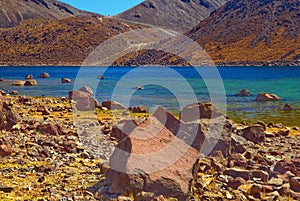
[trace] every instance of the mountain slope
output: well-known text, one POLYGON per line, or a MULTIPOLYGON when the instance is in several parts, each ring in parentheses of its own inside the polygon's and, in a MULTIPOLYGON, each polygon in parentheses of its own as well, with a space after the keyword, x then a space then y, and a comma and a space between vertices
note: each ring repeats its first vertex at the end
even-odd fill
POLYGON ((188 36, 197 41, 209 54, 216 62, 242 62, 247 63, 248 61, 253 62, 266 62, 285 61, 298 62, 300 58, 300 0, 294 0, 280 1, 266 0, 262 1, 258 0, 232 0, 216 11, 210 16, 186 34, 188 36))
POLYGON ((181 32, 185 32, 185 31, 190 29, 196 25, 202 20, 209 16, 212 11, 221 6, 224 5, 227 0, 146 0, 140 4, 116 16, 117 17, 130 21, 149 24, 160 27, 181 32))
POLYGON ((45 22, 34 21, 11 28, 0 30, 0 49, 6 51, 1 51, 0 56, 0 65, 54 65, 80 65, 93 50, 105 40, 115 35, 138 28, 141 28, 141 26, 124 22, 123 21, 111 18, 100 17, 97 15, 92 16, 78 16, 66 18, 59 20, 52 20, 45 22))
POLYGON ((22 20, 35 19, 59 19, 72 16, 83 15, 87 14, 89 12, 82 11, 75 8, 67 4, 60 2, 56 0, 0 0, 0 28, 4 28, 11 27, 18 25, 22 20))

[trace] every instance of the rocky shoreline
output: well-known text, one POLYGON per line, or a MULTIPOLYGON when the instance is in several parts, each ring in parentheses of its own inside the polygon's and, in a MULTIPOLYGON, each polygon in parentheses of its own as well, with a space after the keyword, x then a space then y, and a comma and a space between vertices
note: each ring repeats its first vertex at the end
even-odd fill
MULTIPOLYGON (((278 124, 259 122, 253 125, 237 124, 224 117, 211 104, 202 104, 190 105, 181 113, 182 119, 176 118, 162 107, 151 117, 146 113, 132 113, 122 109, 112 111, 101 106, 95 107, 90 111, 82 111, 74 110, 76 103, 68 98, 61 98, 13 96, 3 96, 1 100, 1 114, 0 155, 1 165, 0 200, 7 200, 145 200, 257 200, 300 200, 300 132, 297 127, 291 128, 278 124), (130 153, 146 153, 161 149, 173 140, 184 146, 188 145, 186 154, 174 164, 154 175, 141 172, 137 174, 122 174, 114 172, 113 160, 121 157, 124 165, 128 167, 135 167, 133 158, 124 158, 114 149, 125 150, 130 153), (217 143, 210 155, 198 155, 199 149, 203 148, 203 140, 217 143), (156 137, 140 141, 124 133, 124 128, 128 128, 133 135, 141 133, 146 136, 154 133, 156 137), (195 118, 192 112, 196 107, 205 115, 200 118, 195 118), (194 141, 185 135, 197 127, 196 137, 194 141), (157 132, 151 122, 163 126, 157 132), (175 135, 179 130, 183 135, 175 135), (209 132, 212 128, 216 131, 209 132), (214 127, 210 127, 212 121, 214 127)), ((157 157, 159 164, 163 163, 164 158, 157 157)), ((171 149, 176 156, 176 150, 171 149)), ((83 97, 90 101, 89 97, 83 97)))

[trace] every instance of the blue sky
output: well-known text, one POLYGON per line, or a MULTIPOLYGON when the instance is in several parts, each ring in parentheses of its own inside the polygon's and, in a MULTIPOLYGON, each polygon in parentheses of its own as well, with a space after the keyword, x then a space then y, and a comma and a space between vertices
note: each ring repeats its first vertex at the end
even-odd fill
POLYGON ((126 10, 144 1, 142 0, 61 0, 59 1, 64 2, 69 4, 75 7, 80 9, 89 11, 94 12, 105 15, 114 15, 126 10))

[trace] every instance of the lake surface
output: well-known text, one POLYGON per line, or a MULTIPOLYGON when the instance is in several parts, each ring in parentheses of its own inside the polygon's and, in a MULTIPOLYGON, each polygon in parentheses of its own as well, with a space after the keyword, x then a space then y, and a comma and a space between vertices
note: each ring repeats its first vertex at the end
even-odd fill
POLYGON ((238 122, 243 121, 254 122, 261 120, 268 122, 283 123, 289 126, 300 125, 300 67, 220 67, 216 68, 208 67, 201 67, 197 68, 187 67, 161 68, 163 67, 112 67, 108 68, 98 67, 0 67, 0 78, 7 80, 23 80, 27 74, 33 74, 39 85, 35 87, 16 87, 10 86, 11 82, 0 83, 0 89, 7 91, 18 90, 22 95, 37 96, 45 96, 68 97, 68 91, 73 90, 85 85, 89 86, 96 91, 95 95, 96 99, 100 102, 112 99, 120 102, 127 106, 145 105, 153 109, 158 105, 162 105, 173 112, 178 112, 181 107, 192 102, 197 101, 203 102, 212 101, 220 108, 226 111, 228 116, 238 122), (274 102, 255 102, 255 96, 261 92, 267 92, 274 93, 280 96, 283 100, 274 102), (234 95, 244 88, 248 89, 253 95, 250 97, 238 97, 234 95), (281 111, 285 103, 291 104, 296 110, 292 111, 281 111), (46 79, 40 79, 36 77, 43 72, 48 72, 52 78, 46 79), (60 78, 68 78, 72 79, 72 84, 60 84, 60 78), (96 78, 100 75, 104 75, 106 79, 100 80, 96 78), (136 90, 135 86, 143 86, 144 90, 136 90))

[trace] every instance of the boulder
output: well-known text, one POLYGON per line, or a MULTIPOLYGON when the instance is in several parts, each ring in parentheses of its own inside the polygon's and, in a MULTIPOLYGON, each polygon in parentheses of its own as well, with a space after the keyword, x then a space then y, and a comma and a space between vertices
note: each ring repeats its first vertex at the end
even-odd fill
POLYGON ((109 186, 109 193, 115 194, 114 193, 123 195, 132 192, 137 194, 143 191, 146 192, 153 192, 155 196, 162 195, 169 197, 175 197, 181 200, 186 200, 189 192, 189 182, 192 178, 191 170, 198 157, 198 151, 188 145, 183 141, 179 139, 154 116, 150 118, 149 124, 140 124, 135 127, 128 126, 129 132, 124 139, 120 141, 111 157, 109 166, 111 167, 106 174, 106 185, 109 186))
POLYGON ((87 93, 91 96, 93 95, 93 91, 90 87, 86 86, 85 86, 81 88, 80 87, 79 91, 87 93))
POLYGON ((91 97, 90 96, 90 94, 82 91, 69 91, 69 99, 76 101, 87 98, 91 97))
POLYGON ((12 95, 18 95, 20 93, 16 90, 14 90, 9 93, 12 95))
POLYGON ((256 98, 257 101, 277 101, 282 99, 278 96, 277 95, 263 92, 263 93, 258 94, 256 98))
POLYGON ((98 107, 98 102, 95 98, 89 97, 85 97, 87 98, 83 98, 77 101, 76 106, 77 110, 82 111, 88 111, 95 110, 96 107, 98 107))
POLYGON ((235 95, 238 96, 243 97, 247 97, 251 96, 251 95, 250 91, 246 89, 242 89, 238 94, 235 95))
POLYGON ((145 106, 136 106, 132 108, 132 112, 135 113, 147 113, 148 112, 148 108, 145 106))
POLYGON ((142 86, 137 86, 133 88, 136 90, 143 90, 145 88, 142 86))
POLYGON ((293 110, 293 107, 289 104, 287 102, 283 108, 284 111, 289 111, 293 110))
POLYGON ((254 125, 249 127, 248 127, 242 130, 243 134, 243 137, 250 141, 251 141, 257 144, 265 141, 265 134, 264 129, 261 125, 257 124, 254 125))
POLYGON ((45 73, 41 73, 38 77, 39 78, 50 78, 50 75, 48 73, 44 72, 45 73))
POLYGON ((18 117, 17 113, 10 108, 4 101, 3 103, 3 98, 1 94, 0 97, 0 130, 10 130, 18 121, 18 117))
POLYGON ((205 118, 210 119, 211 119, 215 118, 219 116, 223 116, 223 113, 216 108, 215 107, 212 103, 193 103, 195 104, 191 104, 183 108, 183 109, 180 114, 180 119, 185 122, 195 121, 196 120, 205 118))
POLYGON ((99 74, 98 79, 102 80, 106 78, 105 77, 104 75, 100 75, 99 74))
MULTIPOLYGON (((114 127, 111 135, 119 140, 117 147, 111 157, 109 164, 110 168, 106 173, 106 187, 109 189, 107 193, 125 195, 131 192, 138 194, 142 192, 152 192, 155 196, 164 195, 168 197, 175 197, 179 200, 186 200, 188 195, 190 181, 193 177, 192 169, 199 158, 199 150, 204 151, 207 155, 216 149, 216 153, 222 151, 223 155, 228 155, 230 147, 230 135, 227 134, 232 132, 232 126, 223 119, 214 119, 213 126, 209 127, 210 120, 199 120, 199 122, 191 122, 185 123, 179 120, 165 109, 160 106, 155 113, 145 121, 139 124, 132 120, 124 120, 120 122, 114 127), (216 129, 218 126, 223 130, 216 129)), ((208 167, 213 167, 217 169, 217 162, 213 161, 208 167)))
POLYGON ((124 110, 126 109, 125 106, 124 106, 116 101, 111 100, 107 100, 109 101, 102 102, 102 107, 104 107, 108 109, 109 110, 124 110))
POLYGON ((66 78, 62 78, 61 81, 61 83, 71 83, 71 79, 66 78))
POLYGON ((35 129, 38 131, 45 134, 54 135, 59 136, 57 135, 62 135, 63 133, 61 126, 60 126, 56 124, 40 124, 42 125, 37 125, 39 126, 35 129))
POLYGON ((28 80, 33 79, 33 75, 31 74, 27 74, 29 75, 25 76, 25 80, 26 79, 28 80))
POLYGON ((25 86, 37 86, 37 81, 33 79, 29 79, 31 80, 27 80, 24 85, 25 86))
POLYGON ((24 86, 25 82, 20 80, 16 80, 10 85, 13 86, 24 86))

